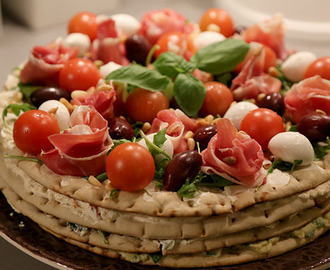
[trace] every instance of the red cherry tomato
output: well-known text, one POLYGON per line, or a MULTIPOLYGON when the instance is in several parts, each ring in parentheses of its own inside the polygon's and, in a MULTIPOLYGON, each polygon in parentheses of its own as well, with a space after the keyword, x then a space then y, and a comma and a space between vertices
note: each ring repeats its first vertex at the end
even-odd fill
POLYGON ((86 59, 80 58, 75 58, 66 62, 61 70, 59 74, 59 86, 64 89, 70 92, 77 90, 86 90, 93 86, 96 86, 98 82, 101 77, 101 75, 98 69, 92 61, 86 59))
POLYGON ((224 84, 223 84, 219 82, 212 81, 214 82, 208 82, 204 84, 206 88, 206 95, 202 106, 199 112, 201 116, 206 116, 210 114, 215 116, 219 115, 223 116, 233 101, 234 100, 233 95, 229 88, 224 84))
POLYGON ((126 101, 126 113, 128 117, 135 121, 147 122, 151 123, 154 118, 156 118, 157 114, 160 110, 169 109, 169 102, 167 97, 164 93, 160 91, 154 92, 139 88, 135 88, 129 95, 126 101))
POLYGON ((244 131, 259 143, 264 150, 268 150, 268 144, 271 138, 277 134, 284 131, 284 125, 280 116, 275 112, 269 109, 261 108, 253 110, 246 114, 241 123, 240 130, 244 131))
POLYGON ((97 38, 97 29, 96 14, 89 12, 80 12, 72 17, 69 22, 68 27, 68 33, 76 33, 74 32, 82 33, 88 35, 91 41, 92 41, 97 38))
POLYGON ((310 64, 305 72, 304 77, 305 78, 314 77, 312 76, 319 75, 325 79, 330 80, 330 56, 326 56, 328 57, 323 57, 319 58, 310 64))
POLYGON ((30 154, 35 155, 39 154, 43 151, 51 150, 53 147, 47 136, 60 133, 59 125, 56 118, 52 115, 47 112, 39 110, 31 110, 24 113, 20 116, 18 118, 14 124, 13 131, 13 138, 16 145, 19 149, 30 154))
POLYGON ((179 32, 168 32, 160 37, 156 43, 159 47, 159 49, 155 51, 155 56, 158 57, 161 53, 169 51, 182 56, 189 60, 193 55, 196 51, 195 47, 194 47, 192 39, 187 34, 179 32))
POLYGON ((218 8, 212 8, 208 10, 207 10, 202 16, 199 22, 199 24, 201 31, 207 31, 210 25, 214 25, 219 27, 219 33, 223 34, 225 37, 229 37, 233 35, 235 31, 234 23, 233 20, 229 14, 229 13, 222 9, 218 8))
POLYGON ((136 143, 125 143, 116 147, 109 155, 107 159, 106 168, 107 175, 111 183, 114 187, 124 191, 132 192, 144 189, 152 180, 155 172, 155 166, 154 161, 152 156, 148 150, 142 146, 136 143))

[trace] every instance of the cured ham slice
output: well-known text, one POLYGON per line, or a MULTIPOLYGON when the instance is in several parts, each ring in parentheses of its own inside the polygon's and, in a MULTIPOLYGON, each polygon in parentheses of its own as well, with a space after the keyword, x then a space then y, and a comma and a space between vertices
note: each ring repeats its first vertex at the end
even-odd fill
POLYGON ((53 144, 54 148, 49 151, 45 152, 40 155, 41 160, 54 172, 60 174, 65 175, 84 176, 97 175, 105 171, 105 165, 107 153, 110 149, 112 145, 112 141, 108 133, 107 122, 93 107, 83 106, 78 106, 71 116, 71 129, 66 130, 61 134, 56 134, 56 136, 49 136, 49 140, 53 144))
POLYGON ((116 91, 113 89, 109 90, 103 91, 94 91, 85 95, 83 95, 73 98, 71 102, 74 105, 87 105, 92 106, 107 120, 109 120, 112 116, 113 118, 114 110, 114 103, 116 99, 116 91))
POLYGON ((209 174, 217 174, 233 182, 251 187, 255 187, 262 184, 266 176, 266 172, 262 166, 264 159, 262 148, 255 140, 251 139, 248 135, 238 132, 235 127, 229 119, 222 118, 217 121, 217 133, 210 141, 207 148, 202 152, 203 162, 202 171, 209 174))
POLYGON ((35 46, 32 50, 29 56, 29 60, 26 62, 21 71, 20 76, 22 83, 26 83, 31 82, 49 85, 53 85, 58 83, 58 77, 59 73, 63 66, 63 64, 69 60, 78 56, 79 49, 74 47, 72 48, 68 48, 60 44, 60 41, 56 41, 46 46, 35 46))
POLYGON ((152 46, 156 43, 160 36, 164 35, 165 33, 172 32, 179 32, 188 34, 193 32, 194 28, 193 23, 188 23, 185 17, 177 12, 168 8, 164 8, 166 9, 160 10, 152 11, 145 14, 142 19, 141 24, 140 34, 146 37, 146 38, 152 46))
POLYGON ((239 101, 246 99, 257 98, 260 93, 268 94, 274 92, 279 92, 281 88, 281 81, 278 79, 264 72, 264 64, 265 50, 262 44, 257 43, 253 42, 250 47, 250 50, 243 64, 242 69, 232 82, 231 89, 235 99, 239 101))
POLYGON ((179 153, 183 151, 188 150, 188 146, 187 142, 184 138, 184 136, 189 130, 194 132, 197 128, 196 120, 190 118, 184 114, 181 110, 177 109, 175 111, 166 109, 158 112, 157 117, 153 121, 152 125, 148 133, 155 133, 165 128, 166 128, 166 133, 171 141, 174 149, 174 153, 179 153))
POLYGON ((105 64, 111 61, 121 65, 126 65, 129 63, 125 56, 125 50, 124 46, 120 42, 115 25, 114 20, 110 19, 105 20, 98 25, 98 32, 97 39, 94 40, 91 47, 92 60, 101 60, 105 64))
POLYGON ((255 41, 266 45, 273 49, 277 56, 279 58, 283 60, 288 56, 288 52, 285 47, 284 36, 284 24, 282 15, 278 14, 269 19, 259 24, 257 24, 247 29, 242 33, 242 37, 243 37, 245 41, 250 42, 255 41))
POLYGON ((324 111, 328 115, 330 115, 330 81, 322 78, 317 75, 310 78, 305 79, 302 81, 293 85, 291 89, 286 93, 284 101, 286 109, 286 115, 291 118, 293 122, 297 123, 306 115, 310 113, 314 112, 318 109, 324 111))

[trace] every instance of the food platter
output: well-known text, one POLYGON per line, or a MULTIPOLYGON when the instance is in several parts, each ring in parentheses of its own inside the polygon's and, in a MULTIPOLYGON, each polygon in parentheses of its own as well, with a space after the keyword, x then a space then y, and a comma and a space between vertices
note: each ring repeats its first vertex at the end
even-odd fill
MULTIPOLYGON (((2 193, 0 196, 0 235, 21 250, 31 256, 56 268, 82 270, 87 269, 91 270, 102 269, 106 270, 115 269, 121 270, 127 269, 136 270, 171 269, 169 268, 139 266, 126 262, 99 256, 78 248, 54 237, 50 234, 45 232, 37 225, 22 215, 15 213, 6 201, 2 193)), ((206 268, 212 270, 218 270, 271 269, 305 269, 327 269, 330 265, 330 248, 329 244, 330 238, 329 232, 310 244, 293 251, 280 256, 260 261, 243 264, 238 266, 218 267, 206 268)))

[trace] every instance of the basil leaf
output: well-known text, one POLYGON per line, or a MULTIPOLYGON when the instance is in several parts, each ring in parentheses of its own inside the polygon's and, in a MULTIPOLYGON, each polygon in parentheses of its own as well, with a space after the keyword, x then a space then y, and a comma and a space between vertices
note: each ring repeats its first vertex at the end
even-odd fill
POLYGON ((197 114, 203 103, 206 94, 206 90, 204 84, 199 80, 189 73, 180 73, 174 81, 173 94, 178 104, 183 111, 189 116, 193 116, 197 114))
POLYGON ((195 64, 198 69, 214 74, 220 74, 232 71, 239 63, 243 61, 248 51, 250 46, 245 41, 236 39, 229 39, 231 38, 225 40, 211 44, 199 50, 190 60, 190 62, 195 64))
POLYGON ((153 64, 154 68, 160 72, 160 73, 169 77, 174 78, 180 73, 185 73, 193 70, 194 69, 194 65, 192 63, 188 62, 181 56, 174 54, 176 53, 170 52, 165 52, 161 54, 160 55, 153 64))
POLYGON ((132 85, 136 87, 140 87, 152 91, 161 91, 167 89, 171 83, 171 79, 161 74, 155 70, 151 70, 148 68, 135 64, 131 64, 133 65, 123 67, 112 72, 106 77, 106 80, 113 80, 119 82, 126 83, 132 85))

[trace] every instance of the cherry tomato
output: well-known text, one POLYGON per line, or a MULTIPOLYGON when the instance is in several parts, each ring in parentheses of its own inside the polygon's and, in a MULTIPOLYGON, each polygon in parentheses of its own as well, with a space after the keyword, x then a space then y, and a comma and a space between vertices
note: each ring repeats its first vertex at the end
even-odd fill
POLYGON ((57 121, 54 115, 50 114, 47 112, 39 110, 31 110, 24 113, 20 116, 18 118, 14 124, 13 131, 13 138, 16 145, 19 149, 30 154, 35 155, 39 154, 43 151, 51 150, 53 147, 47 136, 60 133, 60 129, 57 121))
POLYGON ((229 88, 226 85, 219 82, 211 81, 213 82, 207 82, 204 84, 206 88, 206 95, 202 106, 199 112, 201 116, 206 116, 210 114, 215 116, 219 115, 223 116, 233 101, 234 100, 233 95, 229 88))
POLYGON ((253 110, 246 114, 241 123, 240 130, 244 131, 259 143, 264 150, 268 150, 268 144, 271 138, 277 134, 284 131, 284 125, 280 116, 275 112, 269 109, 263 108, 260 108, 253 110))
POLYGON ((154 118, 156 118, 157 114, 160 110, 169 109, 169 102, 167 97, 164 93, 160 91, 154 92, 150 91, 140 88, 135 88, 129 95, 126 101, 126 113, 128 117, 135 121, 147 122, 151 123, 154 118))
POLYGON ((82 33, 88 35, 91 41, 92 41, 97 38, 97 27, 96 14, 89 12, 80 12, 73 16, 70 20, 68 26, 68 33, 76 33, 74 32, 82 33))
POLYGON ((179 32, 168 32, 160 37, 156 43, 159 47, 160 48, 155 51, 155 57, 158 57, 161 53, 169 51, 182 56, 184 56, 188 61, 195 52, 196 51, 191 38, 187 34, 179 32))
POLYGON ((152 156, 148 150, 142 146, 136 143, 125 143, 116 147, 109 155, 107 159, 106 168, 107 175, 111 183, 114 187, 124 191, 132 192, 144 189, 152 180, 155 172, 155 166, 154 161, 152 156))
POLYGON ((96 86, 98 82, 101 77, 101 75, 98 69, 92 61, 86 59, 80 58, 75 58, 66 62, 61 70, 59 74, 59 86, 64 89, 70 92, 77 90, 86 90, 93 86, 96 86))
POLYGON ((323 57, 319 58, 310 64, 305 72, 304 77, 305 78, 314 77, 312 76, 319 75, 325 79, 330 80, 330 56, 326 56, 328 57, 323 57))
POLYGON ((229 14, 229 13, 222 9, 218 8, 212 8, 208 10, 202 15, 202 16, 199 22, 199 24, 201 31, 207 31, 213 25, 219 28, 218 32, 222 34, 226 37, 229 37, 233 35, 235 31, 234 23, 233 20, 229 14))

